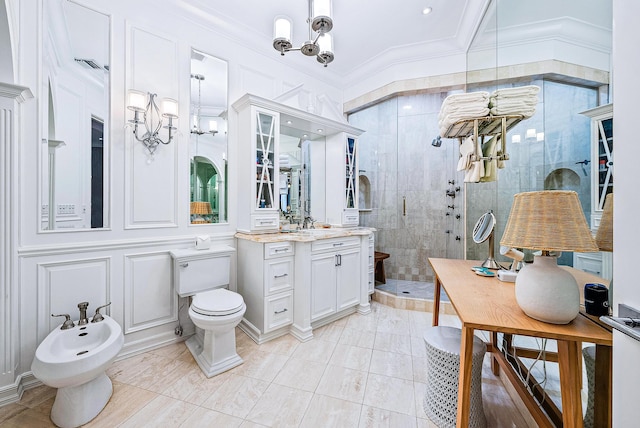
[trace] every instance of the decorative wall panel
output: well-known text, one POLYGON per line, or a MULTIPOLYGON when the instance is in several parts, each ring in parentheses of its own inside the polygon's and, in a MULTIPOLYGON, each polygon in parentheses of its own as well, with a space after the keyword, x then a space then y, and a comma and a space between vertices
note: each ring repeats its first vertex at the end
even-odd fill
POLYGON ((172 278, 172 258, 168 252, 155 253, 133 254, 125 256, 125 292, 124 331, 128 333, 178 320, 177 319, 177 305, 178 297, 174 290, 172 278))

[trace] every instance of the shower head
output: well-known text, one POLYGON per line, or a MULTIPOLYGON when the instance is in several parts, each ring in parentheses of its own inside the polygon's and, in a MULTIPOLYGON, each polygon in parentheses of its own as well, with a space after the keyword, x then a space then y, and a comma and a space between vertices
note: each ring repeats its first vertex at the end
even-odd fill
POLYGON ((440 147, 442 143, 441 137, 439 134, 437 137, 432 140, 432 146, 436 147, 440 147))

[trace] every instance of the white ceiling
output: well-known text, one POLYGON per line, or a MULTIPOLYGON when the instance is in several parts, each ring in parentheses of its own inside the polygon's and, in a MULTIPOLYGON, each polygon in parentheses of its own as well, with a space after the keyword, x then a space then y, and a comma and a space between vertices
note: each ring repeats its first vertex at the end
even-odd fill
MULTIPOLYGON (((312 58, 306 58, 299 52, 288 52, 282 60, 297 68, 302 67, 315 73, 328 73, 342 77, 346 77, 371 63, 396 57, 395 49, 404 49, 403 55, 417 57, 425 55, 434 56, 433 49, 464 52, 486 7, 487 0, 333 0, 333 34, 335 59, 324 71, 322 65, 312 58), (422 11, 427 6, 432 7, 432 13, 423 16, 422 11)), ((274 17, 281 15, 289 17, 293 23, 293 45, 298 48, 308 37, 308 27, 306 21, 308 13, 307 0, 245 0, 230 2, 203 0, 177 0, 183 5, 215 22, 227 22, 228 28, 242 34, 241 38, 251 41, 252 49, 274 56, 280 55, 272 47, 274 17)))

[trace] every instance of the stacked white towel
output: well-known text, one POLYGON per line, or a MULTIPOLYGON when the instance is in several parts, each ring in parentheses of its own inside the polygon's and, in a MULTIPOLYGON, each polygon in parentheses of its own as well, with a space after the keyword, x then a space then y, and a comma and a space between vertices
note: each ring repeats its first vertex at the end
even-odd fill
POLYGON ((519 87, 498 89, 491 94, 490 101, 491 114, 500 116, 505 115, 523 115, 525 119, 534 115, 538 101, 538 94, 540 87, 533 85, 519 87))
POLYGON ((282 167, 288 167, 290 166, 289 161, 289 155, 287 154, 280 154, 279 157, 279 166, 282 167))
POLYGON ((443 138, 446 132, 451 125, 460 120, 487 116, 490 112, 489 105, 489 93, 484 91, 464 93, 450 95, 444 100, 438 117, 439 123, 440 134, 443 138))

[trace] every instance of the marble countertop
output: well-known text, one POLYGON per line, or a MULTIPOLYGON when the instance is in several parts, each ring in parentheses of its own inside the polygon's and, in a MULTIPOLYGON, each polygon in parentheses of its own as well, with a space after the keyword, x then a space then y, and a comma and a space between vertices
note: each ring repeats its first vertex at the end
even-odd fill
POLYGON ((363 236, 371 234, 376 229, 365 227, 357 227, 353 228, 328 228, 306 229, 296 231, 258 234, 236 233, 235 238, 265 243, 289 241, 304 242, 308 242, 322 239, 337 238, 351 236, 363 236))

